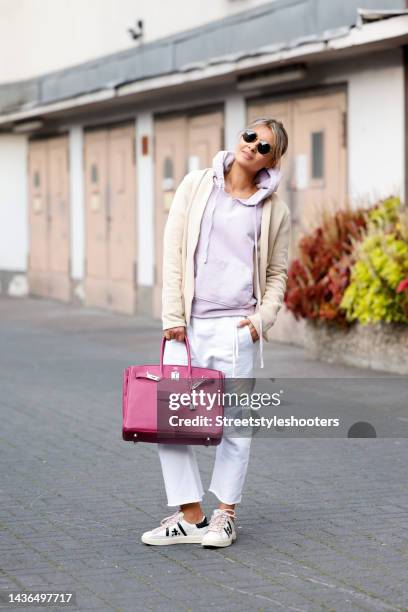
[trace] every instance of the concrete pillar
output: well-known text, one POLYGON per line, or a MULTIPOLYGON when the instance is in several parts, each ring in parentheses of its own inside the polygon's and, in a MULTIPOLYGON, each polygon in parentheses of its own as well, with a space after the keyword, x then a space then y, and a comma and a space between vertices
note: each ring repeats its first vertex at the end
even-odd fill
POLYGON ((84 147, 83 130, 82 126, 72 126, 69 131, 69 158, 70 214, 70 271, 72 282, 72 296, 74 300, 82 303, 85 297, 84 290, 85 237, 85 208, 84 175, 84 147))
POLYGON ((234 150, 238 139, 240 130, 244 129, 246 125, 246 102, 244 96, 238 93, 234 93, 226 98, 225 103, 225 150, 234 150))
POLYGON ((137 313, 151 315, 154 280, 154 164, 154 118, 152 112, 141 112, 136 119, 136 161, 137 183, 137 205, 138 217, 137 221, 138 235, 137 274, 138 284, 138 298, 137 313))

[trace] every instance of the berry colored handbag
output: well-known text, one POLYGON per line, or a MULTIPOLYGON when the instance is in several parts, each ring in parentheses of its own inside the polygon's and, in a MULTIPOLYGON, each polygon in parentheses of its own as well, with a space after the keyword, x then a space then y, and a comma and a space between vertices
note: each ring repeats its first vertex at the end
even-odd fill
POLYGON ((129 441, 158 442, 178 444, 216 445, 221 442, 223 431, 222 418, 224 414, 223 399, 225 375, 223 371, 192 366, 189 341, 186 334, 185 339, 188 361, 188 365, 164 365, 163 361, 166 339, 162 339, 159 365, 136 365, 125 368, 123 375, 122 406, 123 425, 122 430, 123 440, 129 441))

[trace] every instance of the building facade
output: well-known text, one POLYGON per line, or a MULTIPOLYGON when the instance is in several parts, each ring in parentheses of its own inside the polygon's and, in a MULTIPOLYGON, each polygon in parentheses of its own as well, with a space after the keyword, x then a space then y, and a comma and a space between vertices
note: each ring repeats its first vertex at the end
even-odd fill
MULTIPOLYGON (((75 56, 75 65, 67 65, 66 50, 55 59, 40 54, 31 65, 20 58, 18 80, 12 80, 4 68, 0 88, 0 278, 3 295, 33 294, 128 313, 146 313, 160 318, 162 235, 175 188, 188 170, 211 165, 212 156, 221 148, 234 148, 240 130, 250 120, 263 114, 283 120, 291 141, 283 166, 284 176, 278 192, 292 210, 293 230, 291 257, 295 256, 298 237, 318 223, 324 210, 331 211, 347 205, 365 205, 391 194, 408 197, 407 147, 408 13, 405 0, 332 0, 276 0, 272 2, 227 0, 217 3, 213 13, 188 12, 178 21, 168 18, 168 30, 162 20, 153 26, 155 2, 140 16, 148 36, 121 49, 118 40, 104 41, 99 58, 91 46, 81 45, 84 62, 75 56), (36 65, 44 72, 34 74, 36 65)), ((287 338, 294 322, 284 314, 276 337, 287 338)), ((130 22, 130 2, 123 1, 124 16, 130 22)), ((109 10, 100 12, 105 21, 109 10)), ((185 2, 179 2, 180 15, 185 2)))

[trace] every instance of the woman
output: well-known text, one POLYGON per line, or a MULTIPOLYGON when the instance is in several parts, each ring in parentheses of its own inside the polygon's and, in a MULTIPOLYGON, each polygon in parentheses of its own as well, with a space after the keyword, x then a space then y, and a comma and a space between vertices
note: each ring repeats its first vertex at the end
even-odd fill
MULTIPOLYGON (((268 332, 274 323, 283 301, 286 283, 290 234, 290 215, 288 207, 275 193, 281 177, 280 162, 287 149, 288 137, 283 124, 273 119, 259 118, 251 123, 242 133, 234 152, 219 151, 213 160, 213 167, 202 171, 192 171, 184 177, 174 196, 164 235, 162 313, 164 335, 168 341, 165 346, 164 363, 185 365, 187 361, 184 339, 187 329, 193 365, 221 370, 230 378, 252 378, 255 356, 259 344, 261 368, 263 342, 270 339, 268 332)), ((162 521, 160 526, 141 535, 145 544, 162 545, 181 543, 200 543, 204 546, 228 546, 236 539, 235 522, 235 505, 240 502, 248 464, 251 438, 233 438, 224 436, 216 451, 216 457, 210 488, 220 502, 208 523, 200 504, 204 494, 193 445, 158 444, 158 448, 169 506, 178 506, 179 510, 162 521)))

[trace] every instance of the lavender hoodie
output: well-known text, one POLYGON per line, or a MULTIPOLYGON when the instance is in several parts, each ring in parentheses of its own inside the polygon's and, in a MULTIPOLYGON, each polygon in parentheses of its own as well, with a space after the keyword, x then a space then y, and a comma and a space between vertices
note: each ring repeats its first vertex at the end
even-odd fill
POLYGON ((232 198, 224 189, 224 172, 228 169, 235 157, 232 151, 218 151, 213 160, 214 184, 201 221, 200 234, 194 258, 195 272, 195 286, 191 316, 205 318, 230 315, 248 315, 254 313, 257 300, 254 294, 253 275, 253 254, 259 240, 263 200, 272 194, 278 187, 281 176, 280 169, 260 169, 255 180, 258 190, 248 199, 232 198))

